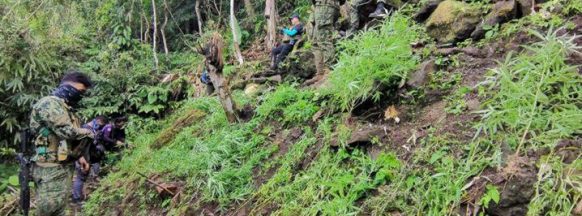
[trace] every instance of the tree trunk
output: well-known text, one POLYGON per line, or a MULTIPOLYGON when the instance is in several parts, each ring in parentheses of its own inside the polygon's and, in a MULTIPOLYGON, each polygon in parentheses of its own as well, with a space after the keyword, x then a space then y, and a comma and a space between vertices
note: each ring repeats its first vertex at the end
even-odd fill
POLYGON ((214 87, 217 91, 220 99, 221 104, 226 114, 227 118, 230 123, 234 123, 238 121, 236 105, 232 99, 228 80, 223 76, 222 71, 218 69, 212 65, 207 65, 207 69, 211 80, 214 87))
POLYGON ((169 54, 168 45, 167 47, 167 42, 165 34, 165 30, 167 25, 168 19, 168 13, 169 9, 166 0, 164 0, 164 4, 165 8, 164 13, 164 21, 161 27, 161 30, 160 30, 164 47, 165 54, 167 55, 169 54))
POLYGON ((200 35, 204 34, 203 33, 202 18, 200 12, 200 1, 202 0, 196 0, 195 5, 195 11, 197 19, 198 25, 198 30, 200 35))
POLYGON ((237 107, 235 103, 232 99, 228 83, 228 80, 224 76, 222 72, 224 66, 223 59, 223 55, 222 51, 224 47, 224 42, 221 36, 217 33, 215 33, 210 41, 205 48, 199 51, 205 56, 205 65, 209 75, 214 87, 217 91, 220 99, 221 104, 227 116, 228 121, 231 123, 235 123, 238 119, 238 112, 237 107))
POLYGON ((230 0, 230 24, 233 36, 233 44, 236 58, 241 66, 244 62, 244 61, 239 45, 241 41, 240 40, 241 35, 240 34, 240 29, 238 26, 238 22, 236 19, 234 9, 234 0, 230 0))
POLYGON ((154 30, 153 35, 153 52, 155 67, 156 71, 158 68, 159 63, 157 55, 157 48, 156 50, 157 44, 157 22, 156 7, 155 0, 152 0, 153 18, 153 26, 154 30))
POLYGON ((247 13, 247 14, 250 18, 254 18, 256 17, 256 13, 255 11, 252 3, 251 0, 244 0, 244 3, 245 9, 247 13))
POLYGON ((273 49, 271 48, 275 47, 277 34, 276 29, 277 20, 278 14, 276 6, 276 0, 266 0, 266 4, 265 11, 264 15, 267 20, 267 33, 266 46, 268 50, 273 49))

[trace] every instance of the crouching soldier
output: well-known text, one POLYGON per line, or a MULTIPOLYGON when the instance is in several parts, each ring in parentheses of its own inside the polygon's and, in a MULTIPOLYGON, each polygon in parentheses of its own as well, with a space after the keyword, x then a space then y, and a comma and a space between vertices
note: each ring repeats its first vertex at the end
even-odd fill
POLYGON ((127 147, 125 140, 126 135, 125 132, 125 125, 129 119, 125 117, 119 117, 114 119, 113 123, 108 124, 102 129, 103 133, 102 138, 106 149, 111 151, 112 150, 117 150, 122 147, 127 147))
POLYGON ((99 116, 81 127, 91 130, 95 136, 94 140, 90 148, 89 158, 83 158, 90 163, 90 171, 88 172, 84 171, 80 161, 75 161, 75 174, 73 178, 73 189, 72 194, 73 202, 77 204, 81 204, 84 199, 84 185, 88 178, 89 177, 96 179, 99 175, 100 169, 100 162, 104 159, 105 155, 105 149, 100 140, 103 128, 107 122, 107 118, 103 116, 99 116))
POLYGON ((283 43, 272 50, 271 55, 271 69, 276 70, 280 62, 282 62, 293 49, 295 45, 301 38, 303 31, 303 26, 299 19, 299 15, 292 15, 289 19, 293 27, 282 29, 281 31, 284 36, 283 43))
POLYGON ((35 137, 34 141, 36 153, 32 158, 33 164, 33 179, 36 185, 35 189, 36 197, 36 207, 37 215, 65 215, 71 193, 72 165, 73 161, 78 160, 80 165, 86 173, 89 169, 89 164, 82 155, 86 150, 87 145, 82 145, 80 141, 89 138, 93 139, 94 135, 90 130, 82 128, 78 118, 74 113, 73 109, 83 97, 86 90, 92 86, 90 78, 85 74, 75 71, 71 71, 63 77, 59 86, 53 91, 52 95, 41 98, 32 108, 30 119, 30 127, 35 137))

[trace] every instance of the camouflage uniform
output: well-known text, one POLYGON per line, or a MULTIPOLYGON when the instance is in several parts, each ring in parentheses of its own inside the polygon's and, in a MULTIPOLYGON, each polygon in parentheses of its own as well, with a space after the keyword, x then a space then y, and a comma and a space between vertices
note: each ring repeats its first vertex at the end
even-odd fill
POLYGON ((334 38, 334 31, 339 15, 339 7, 343 1, 337 0, 314 0, 315 8, 313 20, 313 29, 312 33, 314 58, 318 76, 322 75, 329 67, 332 63, 335 57, 334 38))
POLYGON ((35 132, 36 136, 34 143, 36 147, 36 153, 31 160, 35 162, 33 168, 33 178, 36 185, 37 215, 65 215, 65 211, 71 192, 72 167, 70 162, 72 158, 76 158, 82 155, 83 151, 82 147, 73 145, 80 142, 73 142, 85 138, 93 138, 93 133, 89 130, 81 127, 79 120, 63 99, 55 96, 48 96, 39 100, 33 107, 31 115, 30 127, 35 132))
MULTIPOLYGON (((350 5, 349 15, 350 19, 350 26, 348 30, 348 35, 351 34, 355 33, 359 26, 360 21, 359 12, 359 8, 370 1, 371 0, 351 0, 350 5)), ((388 4, 386 0, 378 0, 375 2, 379 3, 388 4)))

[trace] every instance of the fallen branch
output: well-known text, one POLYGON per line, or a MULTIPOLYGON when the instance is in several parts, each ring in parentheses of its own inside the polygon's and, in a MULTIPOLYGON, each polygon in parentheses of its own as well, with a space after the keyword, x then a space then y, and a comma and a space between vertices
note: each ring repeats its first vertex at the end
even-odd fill
POLYGON ((145 180, 152 184, 157 185, 155 186, 159 187, 170 194, 170 195, 175 196, 175 193, 170 190, 164 186, 160 184, 155 182, 145 175, 143 173, 137 172, 137 174, 147 179, 145 180))

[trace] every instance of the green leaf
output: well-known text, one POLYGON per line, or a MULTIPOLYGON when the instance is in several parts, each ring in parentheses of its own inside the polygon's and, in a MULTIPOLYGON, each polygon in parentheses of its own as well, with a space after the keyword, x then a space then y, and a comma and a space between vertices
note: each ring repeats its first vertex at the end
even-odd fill
POLYGON ((19 179, 17 175, 13 175, 8 178, 8 183, 13 186, 19 186, 19 179))
POLYGON ((443 157, 446 153, 447 152, 442 151, 438 151, 434 153, 431 157, 429 161, 430 164, 436 163, 435 162, 443 157))

